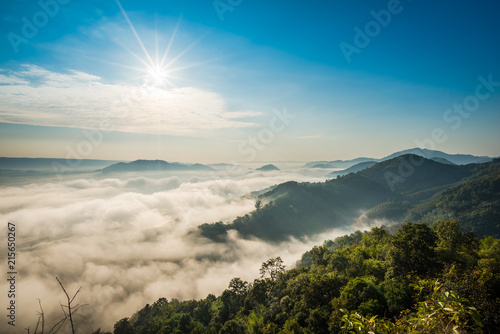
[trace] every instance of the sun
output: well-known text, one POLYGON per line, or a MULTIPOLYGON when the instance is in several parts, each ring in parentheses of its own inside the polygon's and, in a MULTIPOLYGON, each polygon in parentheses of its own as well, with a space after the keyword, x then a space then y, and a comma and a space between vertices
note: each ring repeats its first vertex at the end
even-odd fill
POLYGON ((149 87, 159 88, 167 90, 169 88, 177 88, 171 80, 186 80, 175 75, 174 72, 201 65, 201 63, 188 64, 181 67, 174 67, 175 63, 180 59, 195 45, 201 40, 201 38, 192 43, 177 55, 171 56, 169 53, 177 33, 182 16, 178 20, 165 51, 161 57, 158 52, 158 29, 155 36, 156 44, 154 52, 148 51, 139 35, 119 0, 115 0, 133 33, 143 52, 143 57, 130 50, 126 45, 121 45, 126 50, 144 66, 143 68, 129 67, 134 70, 141 72, 144 84, 149 87))
POLYGON ((153 66, 149 66, 147 69, 147 75, 145 79, 147 83, 148 82, 154 86, 163 86, 169 82, 168 78, 169 74, 167 68, 161 66, 161 65, 157 64, 153 66))

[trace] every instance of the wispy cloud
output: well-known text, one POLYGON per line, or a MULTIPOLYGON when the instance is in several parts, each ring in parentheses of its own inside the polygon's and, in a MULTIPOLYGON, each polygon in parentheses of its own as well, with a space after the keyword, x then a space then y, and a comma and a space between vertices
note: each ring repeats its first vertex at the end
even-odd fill
POLYGON ((7 70, 4 70, 0 69, 0 85, 16 85, 29 84, 29 82, 14 75, 9 75, 1 74, 1 72, 5 72, 7 70))
POLYGON ((263 115, 263 113, 254 111, 234 111, 232 112, 227 112, 223 114, 224 117, 229 119, 236 118, 241 118, 254 117, 263 115))
POLYGON ((256 126, 256 123, 232 120, 236 118, 244 118, 259 115, 259 113, 251 111, 229 111, 223 98, 216 93, 192 87, 183 87, 166 90, 155 87, 136 86, 128 84, 114 84, 104 83, 100 77, 71 69, 65 73, 51 71, 35 65, 24 65, 21 71, 6 71, 0 74, 0 95, 2 102, 0 109, 0 121, 9 123, 95 129, 103 122, 113 125, 113 130, 120 131, 142 133, 177 134, 203 129, 238 128, 256 126))

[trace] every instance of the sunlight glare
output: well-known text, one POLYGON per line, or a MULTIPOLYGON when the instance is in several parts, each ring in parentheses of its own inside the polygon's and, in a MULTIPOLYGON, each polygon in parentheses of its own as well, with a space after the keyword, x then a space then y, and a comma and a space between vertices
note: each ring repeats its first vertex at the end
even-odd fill
POLYGON ((156 66, 150 67, 148 68, 148 72, 149 76, 146 80, 150 82, 154 85, 157 86, 161 86, 167 83, 168 73, 167 69, 158 65, 154 65, 156 66))
POLYGON ((156 27, 155 40, 155 60, 154 62, 151 56, 124 9, 119 0, 116 1, 125 19, 132 31, 141 48, 145 56, 145 60, 136 54, 123 44, 122 47, 143 64, 144 64, 146 69, 139 71, 145 73, 144 81, 146 85, 165 89, 167 85, 175 89, 175 85, 169 80, 169 77, 174 78, 173 76, 169 76, 170 72, 194 66, 198 66, 198 64, 184 66, 176 69, 169 69, 178 60, 192 47, 199 41, 197 41, 189 46, 184 50, 167 62, 167 57, 168 55, 179 27, 182 16, 179 19, 175 27, 172 35, 160 62, 158 55, 158 30, 156 27))

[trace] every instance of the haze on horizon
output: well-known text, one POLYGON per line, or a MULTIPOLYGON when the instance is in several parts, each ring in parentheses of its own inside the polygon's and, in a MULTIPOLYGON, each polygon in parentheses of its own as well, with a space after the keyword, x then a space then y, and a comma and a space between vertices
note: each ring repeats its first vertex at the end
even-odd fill
POLYGON ((496 16, 499 4, 493 1, 477 3, 390 1, 331 3, 295 1, 269 3, 264 1, 238 2, 153 1, 147 2, 132 0, 81 3, 46 0, 41 2, 18 1, 1 3, 0 80, 0 156, 63 158, 76 152, 81 158, 114 160, 161 159, 169 161, 209 163, 237 161, 301 161, 347 159, 363 156, 378 158, 403 149, 422 147, 453 153, 500 156, 499 134, 500 47, 496 42, 500 27, 496 16))

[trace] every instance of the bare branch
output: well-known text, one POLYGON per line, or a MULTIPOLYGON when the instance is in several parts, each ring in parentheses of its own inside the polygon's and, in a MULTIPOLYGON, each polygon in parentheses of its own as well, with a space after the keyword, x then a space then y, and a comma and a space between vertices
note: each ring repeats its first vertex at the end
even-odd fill
POLYGON ((74 295, 70 302, 74 302, 73 301, 79 292, 81 291, 82 287, 81 285, 80 287, 74 295))
MULTIPOLYGON (((45 325, 44 313, 40 299, 38 299, 39 304, 40 312, 36 312, 39 316, 35 330, 34 334, 37 334, 38 332, 38 328, 41 322, 42 329, 40 334, 44 334, 44 323, 45 325)), ((29 328, 28 331, 29 333, 29 328)))
MULTIPOLYGON (((79 316, 85 319, 92 331, 91 323, 83 316, 76 313, 83 307, 88 304, 77 304, 74 306, 71 305, 82 288, 82 285, 71 298, 62 283, 57 277, 55 277, 63 291, 66 296, 67 301, 67 305, 63 305, 60 301, 59 303, 61 310, 63 313, 64 317, 60 320, 51 328, 47 334, 54 334, 60 331, 63 327, 67 320, 69 319, 71 326, 71 333, 75 334, 75 329, 73 319, 74 317, 79 316)), ((40 310, 36 313, 39 317, 37 323, 34 334, 45 334, 45 314, 40 300, 38 298, 40 310), (41 324, 41 332, 37 331, 41 324)), ((28 334, 30 334, 30 328, 26 328, 28 334)))
POLYGON ((49 334, 54 333, 57 333, 63 325, 67 318, 68 318, 66 315, 66 317, 62 319, 57 323, 53 326, 49 332, 49 334), (53 332, 53 331, 57 326, 57 329, 53 332))
POLYGON ((72 298, 70 298, 69 294, 68 294, 60 280, 56 277, 56 279, 64 292, 67 298, 68 305, 66 306, 68 309, 68 314, 71 326, 72 332, 72 334, 75 334, 74 325, 73 321, 72 314, 71 304, 78 294, 82 287, 79 288, 72 298))
POLYGON ((65 312, 64 307, 68 308, 67 307, 66 305, 62 305, 59 301, 60 306, 62 311, 66 318, 68 315, 66 314, 66 310, 65 312))

